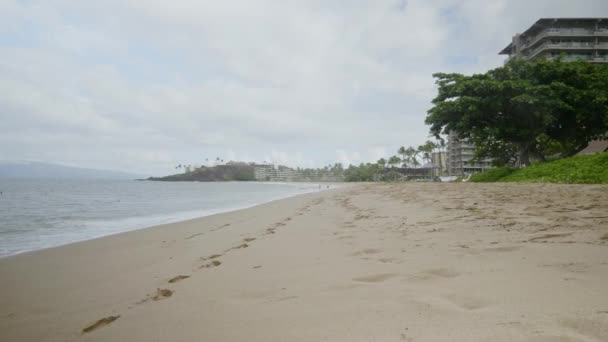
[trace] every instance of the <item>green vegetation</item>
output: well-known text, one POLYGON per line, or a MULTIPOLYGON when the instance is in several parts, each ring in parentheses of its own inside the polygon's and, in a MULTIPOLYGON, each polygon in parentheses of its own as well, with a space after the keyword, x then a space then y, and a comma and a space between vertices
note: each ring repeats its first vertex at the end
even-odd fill
POLYGON ((374 175, 382 171, 385 168, 378 163, 369 163, 363 164, 363 163, 358 166, 351 165, 344 171, 345 181, 350 182, 374 181, 374 175))
POLYGON ((296 170, 299 176, 296 180, 299 181, 324 181, 328 179, 341 179, 344 175, 345 171, 342 163, 335 163, 332 165, 328 165, 321 168, 297 168, 296 170))
POLYGON ((508 176, 518 169, 507 167, 498 167, 481 173, 473 174, 470 179, 471 182, 496 182, 503 181, 502 179, 507 176, 508 176))
POLYGON ((244 163, 236 163, 229 165, 219 165, 211 167, 207 167, 203 166, 191 172, 189 172, 162 177, 151 177, 147 180, 160 181, 199 181, 203 182, 216 181, 254 181, 254 166, 244 163))
POLYGON ((454 131, 462 138, 468 139, 477 146, 476 157, 489 157, 495 160, 495 165, 529 165, 534 161, 545 161, 548 156, 569 157, 586 146, 589 141, 607 136, 608 128, 608 65, 599 63, 550 61, 529 61, 514 59, 505 65, 482 74, 469 76, 453 73, 438 73, 434 75, 438 88, 438 95, 433 101, 434 107, 429 110, 425 121, 430 127, 431 132, 436 138, 454 131))
POLYGON ((571 157, 550 162, 540 163, 521 169, 516 169, 507 167, 503 167, 490 170, 483 173, 476 174, 471 177, 470 181, 475 182, 540 182, 563 183, 596 184, 608 184, 608 152, 592 155, 571 157))
POLYGON ((359 166, 351 165, 344 171, 345 181, 349 182, 372 181, 392 181, 415 178, 418 179, 422 178, 427 179, 432 178, 432 171, 428 169, 417 168, 421 165, 421 161, 430 163, 433 151, 441 151, 445 149, 445 143, 442 139, 437 142, 427 141, 416 149, 412 146, 406 147, 403 146, 398 149, 397 154, 386 158, 381 158, 375 163, 361 163, 359 166))

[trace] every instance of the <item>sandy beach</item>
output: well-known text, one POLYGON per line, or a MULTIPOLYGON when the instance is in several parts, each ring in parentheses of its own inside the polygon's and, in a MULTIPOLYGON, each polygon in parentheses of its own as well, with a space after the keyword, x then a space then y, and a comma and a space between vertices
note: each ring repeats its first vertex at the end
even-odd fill
POLYGON ((608 341, 608 186, 536 184, 362 184, 280 200, 251 208, 0 259, 0 341, 487 341, 608 341))

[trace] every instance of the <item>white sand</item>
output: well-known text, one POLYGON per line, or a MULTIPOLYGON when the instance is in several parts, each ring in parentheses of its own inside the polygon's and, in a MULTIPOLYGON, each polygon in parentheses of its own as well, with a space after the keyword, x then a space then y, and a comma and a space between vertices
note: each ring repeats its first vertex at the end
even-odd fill
POLYGON ((0 259, 0 341, 422 341, 608 341, 608 187, 571 185, 471 184, 364 185, 299 196, 240 211, 137 231, 47 250, 0 259), (104 318, 113 316, 117 319, 104 321, 84 334, 83 329, 104 318), (157 293, 157 288, 174 291, 168 298, 157 293), (167 282, 178 275, 190 276, 175 282, 167 282))

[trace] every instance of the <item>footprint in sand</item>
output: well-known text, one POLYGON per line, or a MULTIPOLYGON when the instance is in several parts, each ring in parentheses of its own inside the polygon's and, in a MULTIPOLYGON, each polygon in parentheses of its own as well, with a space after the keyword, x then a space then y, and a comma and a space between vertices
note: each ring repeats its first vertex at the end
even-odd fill
POLYGON ((212 261, 206 264, 202 265, 199 267, 200 269, 205 268, 209 268, 216 267, 221 265, 221 262, 218 260, 212 260, 212 261))
POLYGON ((169 289, 162 289, 158 288, 157 291, 156 295, 155 295, 150 299, 157 301, 166 298, 171 297, 173 294, 175 292, 169 289))
POLYGON ((239 249, 247 248, 250 246, 246 243, 241 243, 243 244, 233 247, 232 247, 224 251, 223 253, 227 253, 231 251, 239 249))
POLYGON ((185 239, 191 239, 195 237, 204 235, 205 233, 203 232, 201 233, 197 233, 184 238, 185 239))
POLYGON ((381 258, 377 260, 382 263, 392 263, 396 264, 401 262, 397 259, 393 258, 381 258))
POLYGON ((472 311, 473 310, 477 310, 489 306, 489 305, 485 300, 478 298, 466 295, 451 294, 453 295, 447 295, 443 297, 448 300, 454 304, 464 309, 472 311))
POLYGON ((446 268, 438 268, 436 269, 432 269, 421 272, 413 275, 408 278, 408 280, 413 281, 428 281, 439 278, 446 278, 444 279, 455 278, 461 274, 457 271, 446 268))
POLYGON ((245 238, 244 241, 246 242, 250 242, 256 240, 256 238, 245 238))
POLYGON ((212 232, 215 231, 222 229, 231 225, 230 223, 227 223, 223 225, 218 227, 211 230, 212 232))
POLYGON ((366 276, 361 277, 353 278, 354 281, 369 283, 375 283, 382 282, 389 279, 397 276, 397 274, 393 273, 380 273, 382 274, 378 274, 366 276))
POLYGON ((203 258, 200 259, 203 261, 210 260, 218 258, 222 256, 221 254, 216 254, 203 258))
POLYGON ((527 242, 536 242, 534 241, 546 242, 545 240, 551 239, 554 238, 564 237, 572 235, 574 233, 554 233, 552 234, 547 234, 540 236, 534 237, 527 240, 527 242))
POLYGON ((521 246, 505 246, 503 247, 497 247, 485 248, 484 251, 493 252, 509 252, 518 250, 522 248, 521 246))
POLYGON ((185 275, 179 275, 172 278, 167 282, 171 283, 175 283, 182 280, 189 278, 191 276, 185 275))
POLYGON ((142 304, 147 302, 151 300, 156 301, 158 301, 172 296, 174 292, 174 290, 157 288, 156 294, 152 295, 148 294, 145 299, 136 302, 136 304, 142 304))
POLYGON ((120 318, 120 314, 116 316, 110 316, 100 319, 94 323, 82 329, 82 333, 88 333, 102 327, 106 326, 110 324, 119 318, 120 318))
POLYGON ((372 248, 368 248, 356 252, 352 254, 352 256, 367 255, 372 254, 376 254, 381 252, 381 250, 372 248))

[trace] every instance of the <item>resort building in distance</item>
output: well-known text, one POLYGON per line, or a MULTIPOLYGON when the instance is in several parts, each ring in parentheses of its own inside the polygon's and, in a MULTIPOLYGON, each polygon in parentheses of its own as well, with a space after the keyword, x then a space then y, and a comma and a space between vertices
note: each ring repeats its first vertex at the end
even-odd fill
POLYGON ((275 166, 274 164, 257 164, 254 168, 254 174, 255 180, 260 181, 279 181, 288 182, 295 181, 298 177, 296 170, 285 166, 279 165, 275 166))
MULTIPOLYGON (((509 56, 507 61, 513 58, 534 59, 554 59, 560 57, 565 61, 581 60, 596 63, 608 63, 608 18, 541 18, 525 31, 514 36, 511 43, 498 53, 509 56)), ((472 161, 475 147, 466 140, 458 138, 457 134, 452 133, 448 134, 448 167, 450 175, 459 176, 483 171, 491 167, 491 160, 472 161)), ((593 143, 608 147, 608 142, 602 141, 593 143)))
POLYGON ((474 161, 475 146, 465 139, 460 139, 455 132, 450 132, 448 136, 448 141, 447 145, 448 149, 447 154, 448 159, 447 163, 448 173, 451 176, 461 176, 486 171, 492 167, 492 163, 491 159, 483 159, 478 161, 474 161))
POLYGON ((517 34, 512 38, 512 42, 498 54, 509 55, 509 59, 516 57, 520 58, 531 59, 539 58, 552 59, 562 56, 564 61, 584 60, 589 62, 608 63, 608 18, 541 18, 523 33, 517 34))
POLYGON ((436 152, 432 152, 431 157, 431 164, 434 166, 433 171, 433 177, 447 176, 449 174, 448 163, 448 151, 438 151, 436 152))

